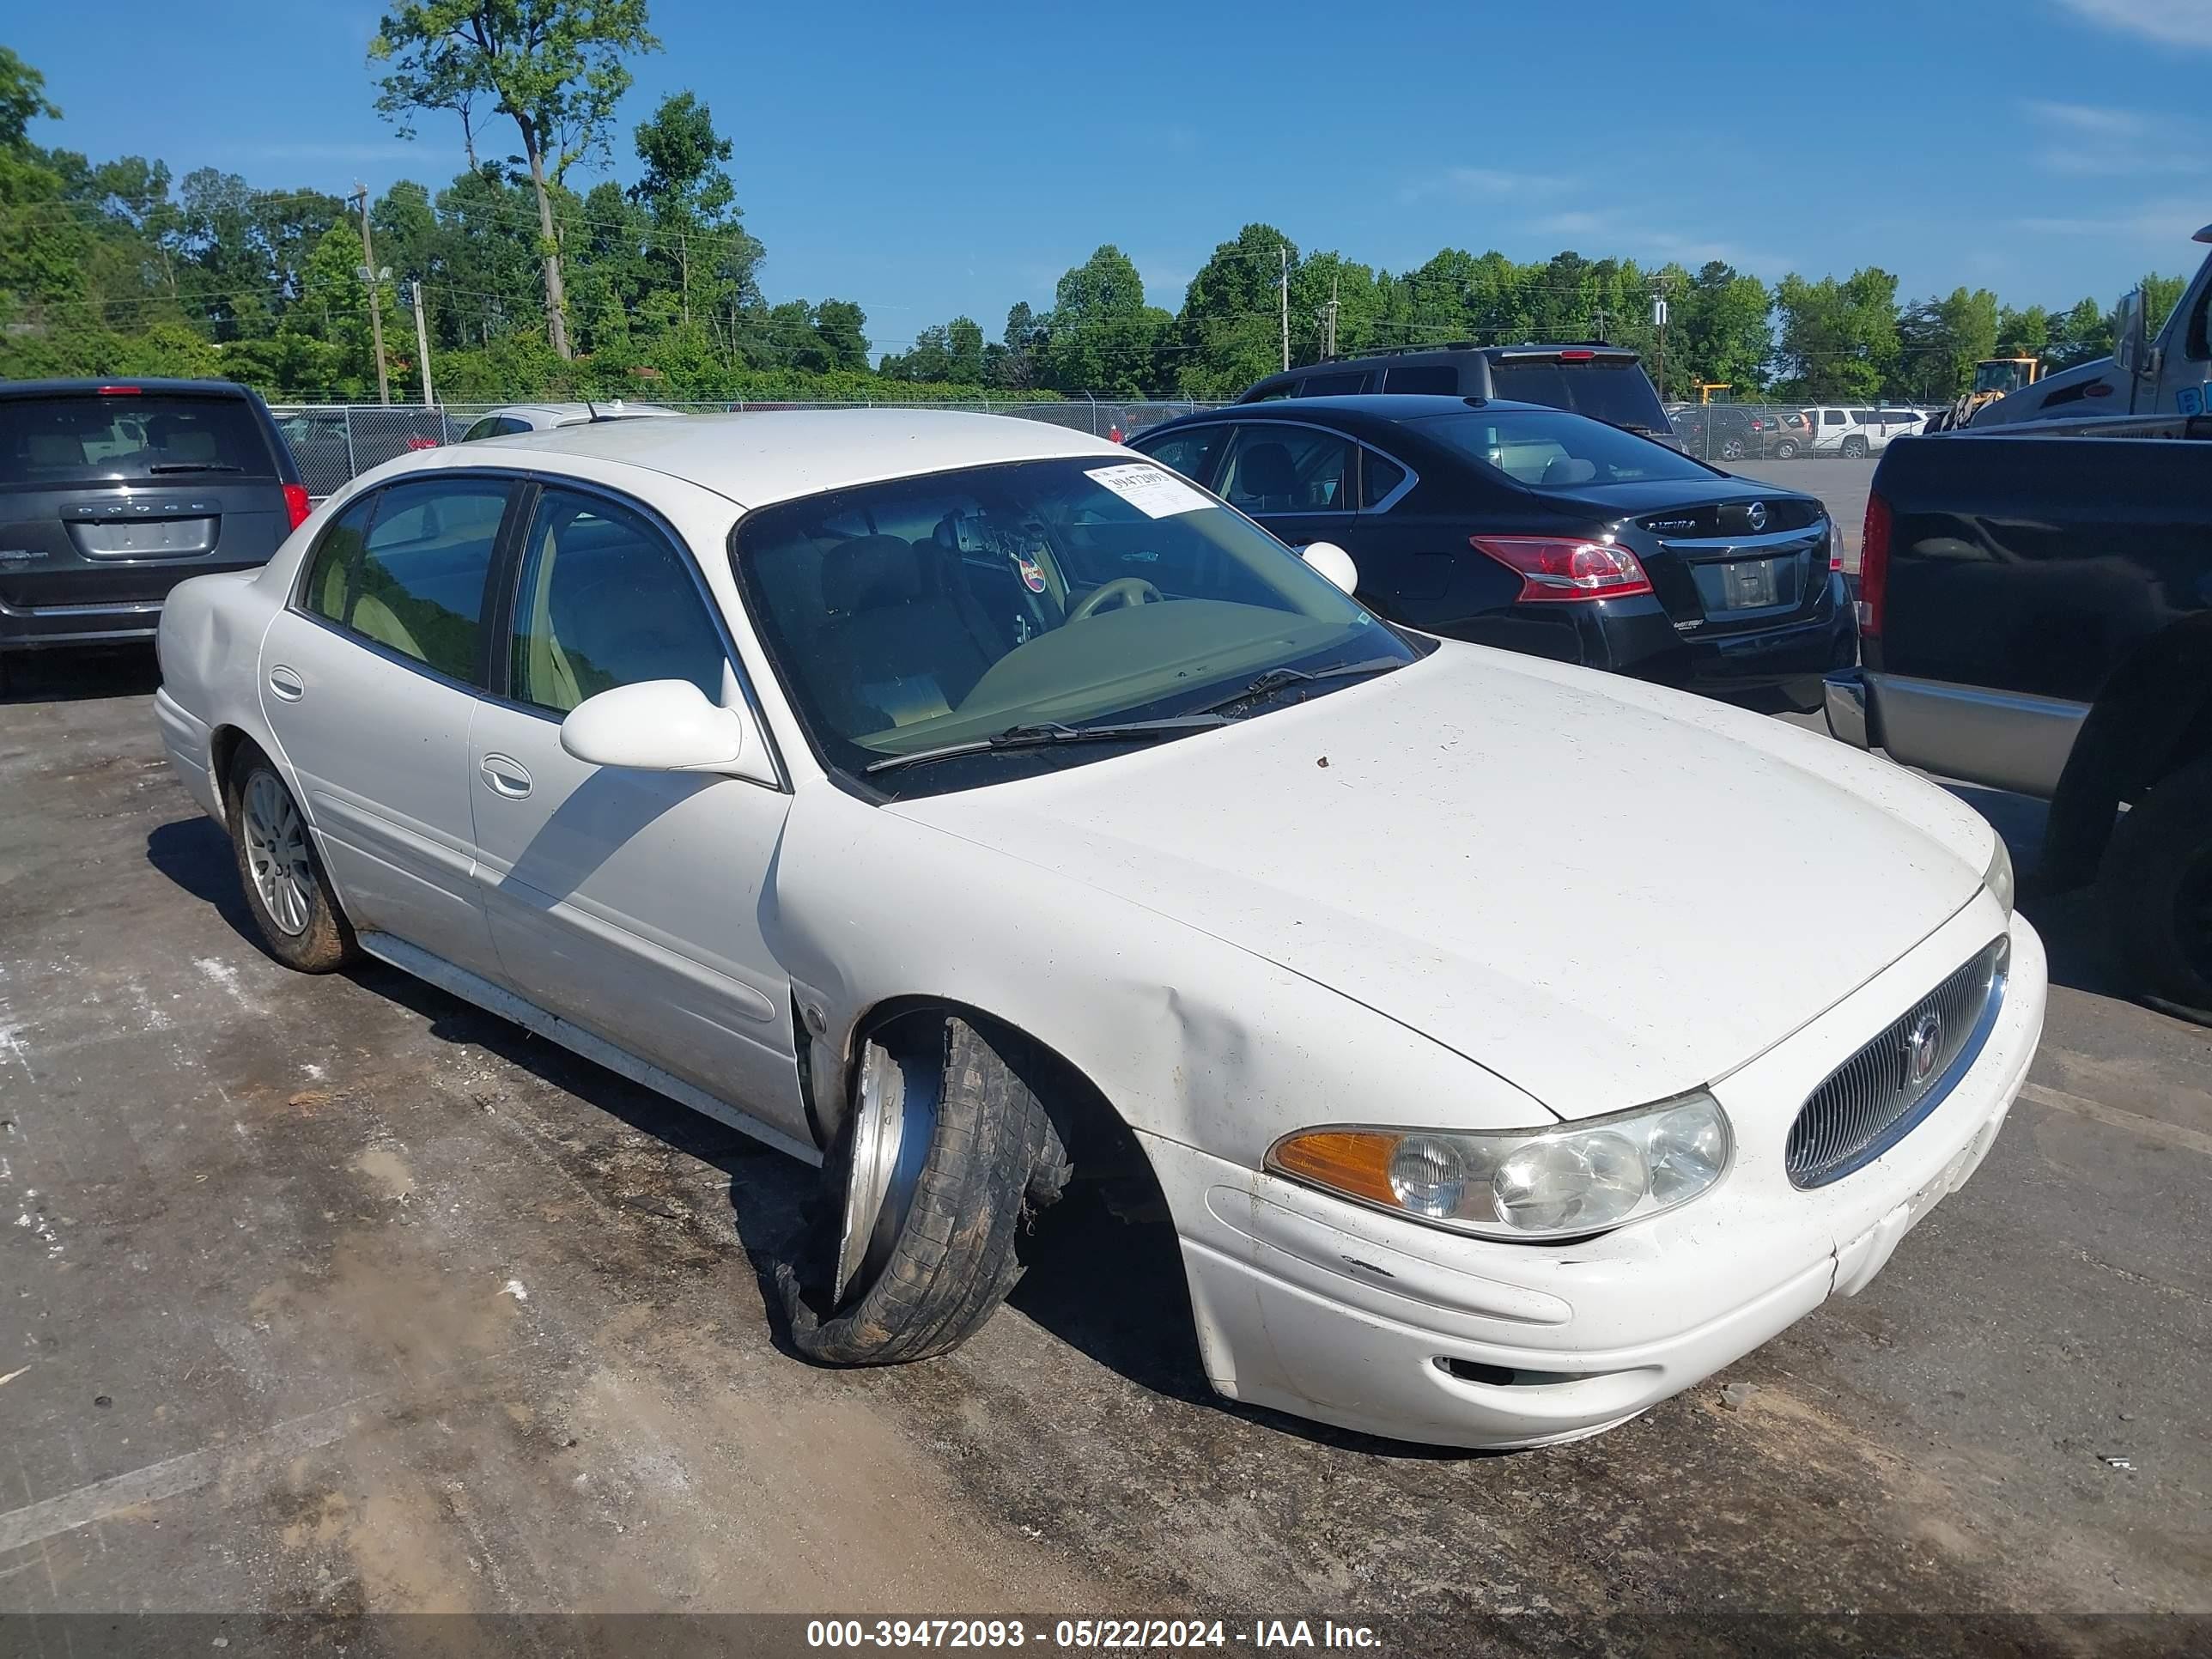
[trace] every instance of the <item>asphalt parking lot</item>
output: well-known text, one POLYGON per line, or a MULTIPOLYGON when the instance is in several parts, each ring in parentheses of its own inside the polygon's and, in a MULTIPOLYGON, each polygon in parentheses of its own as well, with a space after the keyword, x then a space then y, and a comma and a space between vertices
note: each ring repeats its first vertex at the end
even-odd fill
MULTIPOLYGON (((1983 1171, 1917 1230, 1863 1296, 1826 1306, 1728 1374, 1594 1443, 1504 1457, 1440 1454, 1338 1434, 1215 1400, 1200 1376, 1170 1240, 1081 1202, 1044 1217, 1033 1272, 976 1341, 947 1358, 892 1370, 815 1370, 784 1346, 754 1263, 793 1226, 809 1171, 382 965, 317 980, 283 970, 252 943, 227 841, 168 776, 149 713, 150 656, 40 661, 0 703, 0 1612, 204 1611, 243 1640, 267 1612, 632 1610, 1335 1617, 1381 1625, 1396 1651, 1559 1650, 1596 1617, 1712 1623, 1728 1614, 1916 1614, 1916 1650, 2175 1651, 2207 1627, 2110 1617, 2212 1613, 2212 1045, 2206 1032, 2106 994, 2078 907, 2027 902, 2051 943, 2057 983, 2033 1079, 1983 1171), (1722 1381, 1755 1384, 1738 1408, 1722 1404, 1722 1381)), ((2029 802, 1973 793, 2032 870, 2039 813, 2029 802)), ((23 1651, 63 1651, 55 1627, 32 1626, 23 1651)))

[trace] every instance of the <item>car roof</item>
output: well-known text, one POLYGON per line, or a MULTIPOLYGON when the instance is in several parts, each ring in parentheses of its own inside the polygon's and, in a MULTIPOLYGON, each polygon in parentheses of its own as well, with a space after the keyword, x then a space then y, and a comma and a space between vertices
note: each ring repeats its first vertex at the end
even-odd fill
POLYGON ((105 378, 73 378, 0 381, 0 398, 31 398, 44 395, 94 393, 107 388, 130 388, 144 394, 183 394, 234 397, 251 400, 256 394, 240 383, 213 380, 120 375, 105 378))
POLYGON ((1320 412, 1339 412, 1389 422, 1455 413, 1465 414, 1471 410, 1554 414, 1574 414, 1551 405, 1499 398, 1485 399, 1449 395, 1367 393, 1273 399, 1190 414, 1146 429, 1147 437, 1166 427, 1229 420, 1267 419, 1297 419, 1320 412))
POLYGON ((641 416, 674 416, 679 412, 661 405, 611 399, 595 404, 580 402, 526 402, 501 405, 484 411, 483 416, 514 417, 544 416, 562 419, 591 420, 595 416, 613 420, 641 416))
POLYGON ((935 410, 865 409, 686 415, 653 421, 610 421, 516 434, 418 453, 415 459, 426 465, 466 465, 493 451, 512 451, 550 461, 569 456, 637 466, 691 482, 750 507, 837 489, 949 470, 1029 459, 1090 456, 1130 460, 1133 453, 1106 440, 1042 422, 982 414, 935 410))

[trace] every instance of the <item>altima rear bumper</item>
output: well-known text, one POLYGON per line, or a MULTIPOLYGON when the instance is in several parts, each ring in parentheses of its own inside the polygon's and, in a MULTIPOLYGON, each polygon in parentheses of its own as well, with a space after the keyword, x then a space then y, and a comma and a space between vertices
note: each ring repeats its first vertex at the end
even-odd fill
MULTIPOLYGON (((1224 1395, 1370 1434, 1430 1443, 1509 1449, 1573 1439, 1611 1427, 1727 1366, 1836 1294, 1855 1294, 1878 1272, 1905 1233, 1980 1164, 2022 1084, 2043 1024, 2047 969, 2041 942, 2025 920, 2011 921, 2012 972, 1988 1042, 1941 1105, 1879 1158, 1828 1186, 1800 1191, 1784 1175, 1782 1152, 1797 1105, 1829 1072, 1996 934, 2003 920, 1986 893, 1902 961, 1796 1036, 1712 1086, 1736 1130, 1736 1155, 1720 1186, 1669 1216, 1575 1244, 1523 1245, 1468 1238, 1372 1212, 1158 1138, 1145 1137, 1178 1228, 1208 1377, 1224 1395)), ((1358 1115, 1404 1121, 1419 1113, 1362 1102, 1358 1115)), ((1332 1102, 1318 1117, 1354 1115, 1332 1102)))

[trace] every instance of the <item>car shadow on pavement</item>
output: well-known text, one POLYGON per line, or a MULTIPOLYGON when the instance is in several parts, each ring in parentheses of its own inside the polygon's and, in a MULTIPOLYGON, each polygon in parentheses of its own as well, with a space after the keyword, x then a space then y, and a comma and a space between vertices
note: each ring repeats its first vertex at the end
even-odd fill
POLYGON ((158 662, 151 645, 76 650, 62 649, 10 653, 0 661, 0 704, 74 702, 128 696, 151 696, 161 683, 158 662))
POLYGON ((1947 790, 1986 818, 2005 842, 2020 880, 2020 911, 2035 926, 2047 949, 2051 982, 2091 994, 2109 997, 2125 996, 2106 964, 2095 895, 2087 890, 2052 893, 2039 890, 2036 880, 2048 810, 2046 804, 2031 797, 1954 781, 1941 781, 1947 790))

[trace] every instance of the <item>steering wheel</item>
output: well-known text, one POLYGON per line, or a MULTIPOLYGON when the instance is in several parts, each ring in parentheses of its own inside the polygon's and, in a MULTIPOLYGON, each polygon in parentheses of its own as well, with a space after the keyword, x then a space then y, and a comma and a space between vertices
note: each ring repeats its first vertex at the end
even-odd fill
POLYGON ((1156 586, 1146 579, 1132 576, 1112 580, 1099 586, 1071 610, 1065 619, 1069 623, 1088 618, 1103 609, 1124 607, 1161 601, 1163 597, 1156 586))

